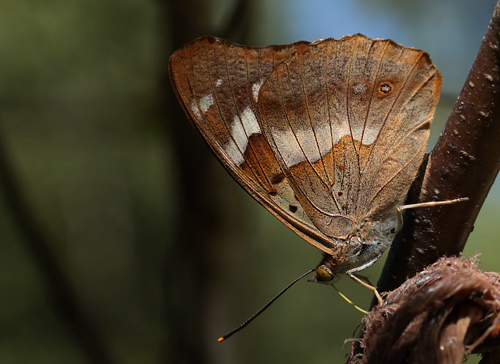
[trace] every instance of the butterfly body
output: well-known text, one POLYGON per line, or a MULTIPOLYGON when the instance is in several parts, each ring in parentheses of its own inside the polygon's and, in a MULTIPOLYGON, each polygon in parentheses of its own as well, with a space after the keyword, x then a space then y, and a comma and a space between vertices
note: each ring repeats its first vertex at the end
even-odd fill
POLYGON ((354 231, 346 238, 336 240, 330 243, 335 246, 331 253, 324 253, 324 256, 318 267, 323 267, 329 273, 326 277, 319 275, 317 270, 314 277, 309 281, 318 282, 336 283, 339 274, 349 272, 354 273, 364 269, 374 264, 383 253, 390 245, 396 233, 400 227, 397 215, 396 207, 380 219, 364 221, 360 227, 354 231))
POLYGON ((335 274, 360 270, 374 263, 389 245, 400 226, 396 210, 404 199, 421 163, 428 139, 430 123, 439 96, 441 77, 425 52, 401 46, 389 40, 371 39, 358 34, 341 38, 261 48, 245 47, 212 37, 201 38, 174 53, 170 60, 170 77, 179 101, 214 153, 239 184, 262 205, 305 240, 325 253, 320 266, 331 272, 330 277, 316 272, 317 281, 325 277, 333 281, 335 274))

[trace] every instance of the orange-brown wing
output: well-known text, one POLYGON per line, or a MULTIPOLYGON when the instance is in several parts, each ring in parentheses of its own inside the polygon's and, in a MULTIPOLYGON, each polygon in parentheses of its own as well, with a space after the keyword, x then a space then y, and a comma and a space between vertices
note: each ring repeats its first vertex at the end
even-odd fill
POLYGON ((241 46, 214 37, 203 37, 174 53, 170 59, 169 69, 172 84, 177 96, 185 111, 224 166, 249 194, 298 234, 310 243, 326 252, 330 253, 334 243, 317 229, 305 213, 262 132, 260 124, 261 116, 258 107, 259 89, 277 64, 290 57, 297 48, 307 47, 309 43, 300 42, 284 46, 275 46, 263 48, 252 48, 241 46))
POLYGON ((315 42, 307 47, 299 47, 291 59, 276 66, 262 86, 259 95, 260 124, 288 181, 309 218, 320 231, 332 238, 345 238, 359 227, 364 218, 377 216, 392 208, 403 199, 418 170, 427 142, 431 118, 439 96, 441 77, 425 52, 399 45, 389 40, 374 40, 358 35, 315 42))

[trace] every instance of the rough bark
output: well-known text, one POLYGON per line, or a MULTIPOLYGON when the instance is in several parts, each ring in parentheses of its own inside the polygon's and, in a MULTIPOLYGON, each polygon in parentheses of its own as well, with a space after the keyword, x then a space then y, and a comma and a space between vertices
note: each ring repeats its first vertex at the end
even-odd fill
MULTIPOLYGON (((462 251, 482 205, 500 169, 500 104, 499 100, 500 72, 500 1, 496 7, 472 68, 438 141, 421 170, 420 176, 413 185, 408 196, 407 203, 445 200, 468 196, 469 201, 446 206, 415 209, 406 211, 404 226, 394 241, 378 285, 379 291, 397 290, 391 293, 388 300, 395 295, 403 295, 409 283, 402 283, 442 257, 457 256, 462 251)), ((397 340, 396 336, 410 330, 416 320, 424 320, 437 315, 444 296, 437 297, 433 294, 445 285, 460 282, 467 283, 468 276, 455 276, 447 283, 440 279, 419 287, 409 296, 405 296, 400 307, 384 312, 384 324, 379 327, 380 331, 364 328, 363 344, 356 343, 350 360, 359 356, 367 342, 377 343, 369 353, 362 358, 363 362, 420 363, 422 358, 412 357, 413 345, 402 345, 389 354, 390 349, 381 337, 397 340), (420 303, 425 301, 431 308, 426 310, 420 303), (404 315, 409 320, 400 320, 404 315)), ((459 312, 458 318, 473 321, 479 317, 484 318, 484 312, 470 306, 464 311, 462 306, 464 293, 457 291, 451 301, 447 301, 448 313, 459 312)), ((481 347, 488 352, 484 357, 485 362, 497 357, 498 340, 494 337, 490 326, 474 336, 490 343, 481 347)), ((468 287, 466 300, 474 301, 478 297, 484 297, 486 289, 468 287)), ((463 341, 453 351, 459 363, 467 352, 465 345, 471 344, 463 341)), ((435 320, 426 323, 428 332, 447 335, 436 326, 443 321, 435 320)), ((430 356, 433 352, 429 346, 423 351, 430 356)), ((498 326, 498 318, 495 314, 490 316, 498 326)), ((376 307, 373 312, 382 312, 376 307)), ((366 323, 370 325, 370 320, 369 316, 366 323)))

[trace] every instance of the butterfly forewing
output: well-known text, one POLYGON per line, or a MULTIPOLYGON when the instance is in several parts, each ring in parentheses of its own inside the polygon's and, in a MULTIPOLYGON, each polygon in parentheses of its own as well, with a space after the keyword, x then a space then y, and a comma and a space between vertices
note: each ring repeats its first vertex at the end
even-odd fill
POLYGON ((185 110, 214 152, 233 176, 247 191, 270 211, 301 236, 307 239, 315 239, 310 243, 328 252, 330 246, 317 242, 328 240, 313 224, 298 201, 267 141, 261 131, 259 121, 261 117, 257 106, 260 88, 274 68, 285 59, 289 59, 297 47, 307 45, 306 41, 284 46, 261 48, 253 48, 241 46, 214 37, 203 37, 174 53, 170 60, 170 75, 176 94, 185 110))
POLYGON ((355 234, 364 219, 377 218, 395 207, 404 197, 416 174, 424 153, 429 133, 429 124, 438 99, 441 77, 425 52, 399 45, 389 40, 373 40, 358 34, 337 39, 329 39, 312 43, 300 42, 288 45, 263 48, 248 48, 214 38, 202 38, 176 52, 170 59, 171 79, 177 94, 186 111, 213 150, 233 176, 247 191, 277 217, 310 243, 328 253, 334 252, 339 241, 355 234))

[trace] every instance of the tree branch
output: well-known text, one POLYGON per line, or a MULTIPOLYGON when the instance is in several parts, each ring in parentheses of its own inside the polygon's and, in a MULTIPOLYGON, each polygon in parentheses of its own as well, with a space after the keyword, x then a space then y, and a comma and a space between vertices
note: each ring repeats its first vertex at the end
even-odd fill
POLYGON ((408 210, 403 229, 394 241, 381 277, 378 286, 382 291, 394 289, 428 265, 434 263, 440 256, 451 256, 459 254, 463 249, 482 205, 500 169, 500 37, 500 3, 498 3, 472 68, 441 135, 430 155, 422 178, 413 185, 409 195, 409 202, 439 201, 469 196, 469 201, 445 206, 408 210))
MULTIPOLYGON (((168 362, 188 364, 192 363, 201 364, 210 362, 210 353, 203 338, 210 326, 207 312, 208 308, 207 302, 212 302, 213 291, 209 277, 215 273, 220 263, 213 252, 217 247, 230 240, 223 238, 230 217, 217 210, 217 192, 207 189, 213 171, 209 167, 213 158, 209 149, 204 145, 178 103, 170 85, 168 66, 168 58, 174 50, 203 35, 213 33, 215 27, 209 22, 211 5, 209 0, 176 0, 170 1, 160 0, 160 4, 165 12, 163 35, 165 40, 170 38, 170 49, 165 48, 164 59, 159 81, 159 117, 165 121, 165 135, 177 159, 177 168, 174 174, 176 178, 175 184, 180 201, 175 208, 176 221, 172 223, 172 241, 169 245, 164 265, 166 336, 168 340, 164 345, 168 362)), ((248 4, 246 0, 239 0, 222 32, 231 32, 248 4)), ((243 229, 244 223, 239 220, 238 227, 243 229)), ((226 35, 234 41, 234 36, 226 35)))
MULTIPOLYGON (((451 205, 407 210, 403 228, 396 237, 391 248, 383 271, 377 286, 380 292, 394 290, 407 280, 443 256, 456 256, 462 251, 482 205, 500 169, 500 88, 500 0, 496 6, 488 28, 470 72, 439 139, 436 145, 422 166, 419 176, 408 193, 407 203, 448 200, 460 197, 468 197, 469 201, 451 205)), ((363 351, 358 342, 353 349, 350 360, 363 351)))

